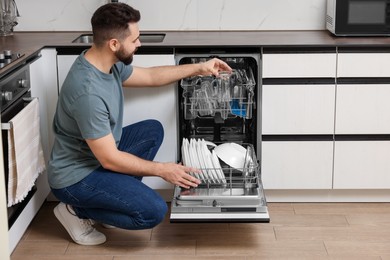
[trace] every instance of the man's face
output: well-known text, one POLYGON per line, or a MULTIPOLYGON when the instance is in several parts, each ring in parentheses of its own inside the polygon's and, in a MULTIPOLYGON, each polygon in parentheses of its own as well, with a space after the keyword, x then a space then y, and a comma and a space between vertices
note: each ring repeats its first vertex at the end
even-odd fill
POLYGON ((130 23, 129 25, 129 29, 131 33, 127 38, 120 42, 120 48, 115 53, 116 58, 120 61, 127 65, 132 63, 134 54, 141 45, 140 41, 139 40, 139 32, 138 25, 135 23, 130 23))

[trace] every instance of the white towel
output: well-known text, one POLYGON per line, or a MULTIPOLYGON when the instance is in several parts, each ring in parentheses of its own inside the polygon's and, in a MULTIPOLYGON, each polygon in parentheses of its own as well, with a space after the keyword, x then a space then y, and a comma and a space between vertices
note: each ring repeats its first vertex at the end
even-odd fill
POLYGON ((25 108, 9 121, 12 126, 8 133, 8 149, 9 159, 8 163, 9 167, 8 194, 8 207, 20 202, 25 198, 34 185, 36 180, 40 174, 46 169, 45 164, 40 136, 40 128, 39 105, 38 99, 34 98, 25 108))

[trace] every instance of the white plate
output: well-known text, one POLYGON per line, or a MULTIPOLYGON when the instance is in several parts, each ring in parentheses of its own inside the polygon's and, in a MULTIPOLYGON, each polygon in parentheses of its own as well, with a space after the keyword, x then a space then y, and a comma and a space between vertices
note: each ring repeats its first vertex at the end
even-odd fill
POLYGON ((189 155, 189 143, 188 139, 185 138, 183 141, 183 149, 185 161, 185 165, 188 166, 194 167, 193 166, 193 164, 189 155))
POLYGON ((214 181, 214 183, 221 183, 220 179, 217 173, 211 160, 211 153, 207 147, 207 145, 204 139, 202 139, 201 144, 202 151, 205 163, 209 173, 213 179, 214 181))
POLYGON ((202 143, 203 141, 206 145, 207 146, 215 147, 218 146, 214 143, 210 141, 205 141, 207 140, 202 139, 202 143))
POLYGON ((200 141, 196 141, 195 144, 196 149, 199 163, 201 170, 205 178, 210 182, 214 182, 212 178, 209 174, 207 170, 207 167, 204 160, 202 151, 201 147, 201 143, 200 141))
POLYGON ((215 170, 218 175, 219 179, 222 180, 223 183, 226 183, 226 179, 222 169, 218 158, 214 150, 213 150, 211 154, 211 157, 213 165, 215 170))
POLYGON ((183 165, 188 166, 189 166, 187 159, 186 153, 185 149, 186 151, 185 142, 185 138, 183 138, 181 149, 182 161, 183 165))
MULTIPOLYGON (((183 164, 190 167, 196 167, 193 164, 189 155, 189 144, 188 139, 184 138, 183 141, 182 146, 183 164)), ((189 173, 194 177, 199 178, 199 174, 194 172, 189 173)))
MULTIPOLYGON (((193 139, 192 140, 191 138, 189 147, 190 157, 194 168, 201 169, 201 166, 198 159, 195 143, 197 142, 193 139)), ((201 170, 199 174, 200 179, 205 180, 206 176, 204 176, 202 171, 201 170)))
POLYGON ((206 156, 205 150, 208 150, 206 144, 205 146, 204 140, 199 140, 199 150, 202 156, 206 171, 207 171, 208 177, 211 181, 213 183, 218 183, 216 176, 213 173, 213 168, 208 161, 207 154, 206 156))

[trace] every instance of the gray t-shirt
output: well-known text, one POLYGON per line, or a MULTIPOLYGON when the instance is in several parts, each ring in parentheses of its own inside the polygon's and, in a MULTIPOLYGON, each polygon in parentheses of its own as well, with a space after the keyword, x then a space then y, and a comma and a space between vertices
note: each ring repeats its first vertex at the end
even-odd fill
POLYGON ((131 74, 133 70, 131 65, 126 66, 122 63, 118 63, 113 66, 110 74, 103 73, 97 69, 86 60, 83 52, 75 61, 70 70, 62 86, 53 123, 53 128, 55 135, 55 140, 49 162, 48 171, 48 179, 51 187, 57 189, 66 187, 76 183, 86 177, 87 175, 100 166, 100 164, 93 154, 86 143, 85 139, 93 139, 103 137, 112 133, 118 146, 122 132, 123 114, 123 99, 122 82, 126 80, 131 74))

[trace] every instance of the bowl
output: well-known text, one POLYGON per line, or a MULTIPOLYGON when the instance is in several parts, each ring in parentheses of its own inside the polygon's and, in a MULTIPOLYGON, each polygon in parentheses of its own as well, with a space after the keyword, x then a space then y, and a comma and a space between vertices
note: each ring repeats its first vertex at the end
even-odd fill
POLYGON ((234 143, 224 143, 215 147, 214 150, 219 159, 231 167, 232 167, 238 170, 243 171, 246 162, 251 161, 250 157, 247 154, 247 149, 244 147, 238 144, 234 143))

